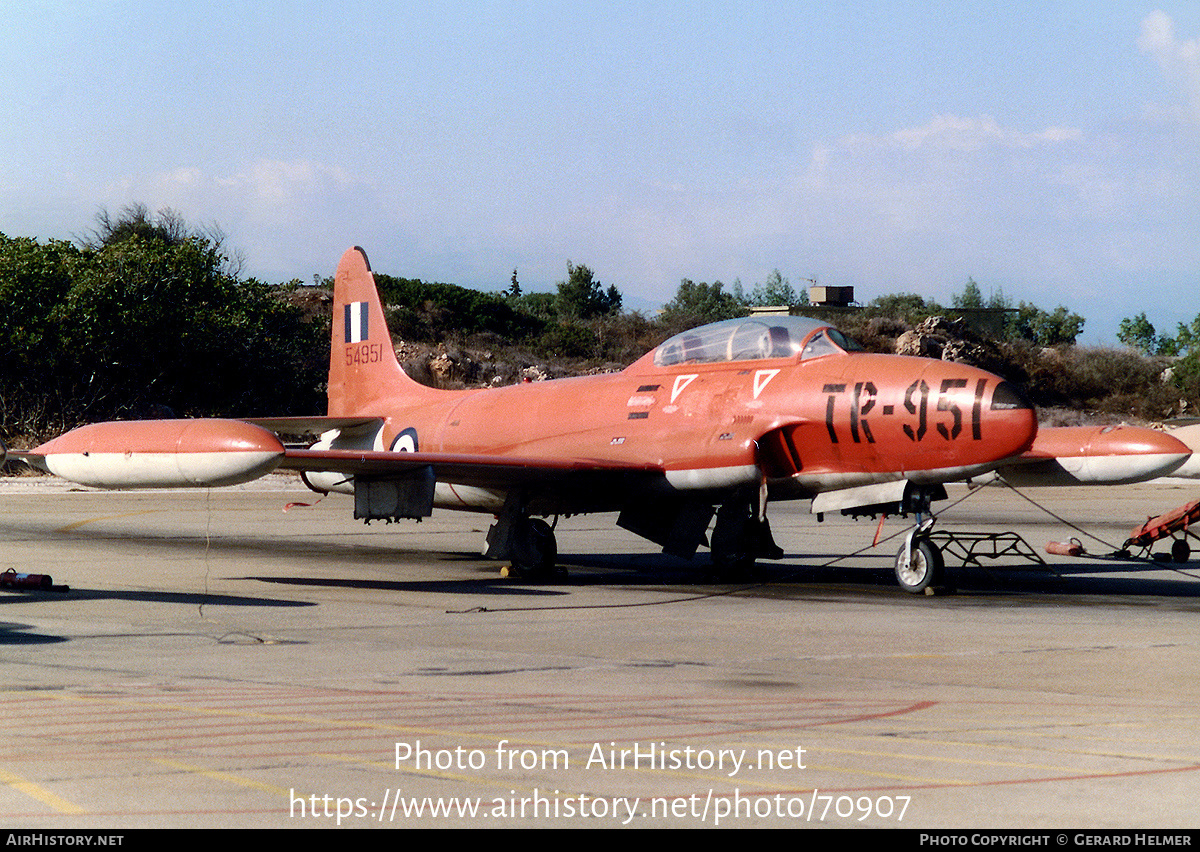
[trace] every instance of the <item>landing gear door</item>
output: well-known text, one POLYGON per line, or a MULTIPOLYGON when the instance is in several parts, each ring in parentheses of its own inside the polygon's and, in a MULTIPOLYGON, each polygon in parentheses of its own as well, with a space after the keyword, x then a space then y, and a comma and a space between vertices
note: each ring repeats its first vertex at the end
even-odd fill
POLYGON ((652 503, 641 503, 627 506, 618 517, 617 524, 633 533, 660 545, 665 553, 690 559, 700 544, 704 543, 706 530, 714 512, 713 504, 696 500, 663 500, 652 503))

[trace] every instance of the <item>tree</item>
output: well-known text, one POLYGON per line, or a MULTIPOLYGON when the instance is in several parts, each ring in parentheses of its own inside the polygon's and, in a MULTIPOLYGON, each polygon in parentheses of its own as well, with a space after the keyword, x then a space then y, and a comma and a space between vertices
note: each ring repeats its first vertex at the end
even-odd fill
POLYGON ((969 278, 962 292, 954 295, 951 303, 953 307, 965 309, 981 309, 985 307, 981 291, 978 285, 972 278, 969 278))
POLYGON ((1052 346, 1060 344, 1073 344, 1083 328, 1085 321, 1079 314, 1069 313, 1065 306, 1060 305, 1052 312, 1048 312, 1031 303, 1021 302, 1018 307, 1016 316, 1010 319, 1007 330, 1011 336, 1020 337, 1042 346, 1052 346))
POLYGON ((1177 334, 1175 338, 1160 338, 1160 354, 1195 354, 1200 348, 1200 315, 1196 316, 1189 325, 1177 324, 1177 334), (1170 351, 1163 351, 1161 344, 1166 343, 1170 351))
POLYGON ((741 301, 748 306, 790 306, 807 305, 809 301, 807 291, 797 292, 779 270, 775 269, 768 277, 766 282, 757 286, 748 294, 741 297, 741 301))
POLYGON ((542 331, 543 321, 526 311, 526 300, 533 296, 550 294, 525 294, 515 299, 508 293, 488 293, 456 285, 395 277, 377 272, 374 277, 381 296, 390 309, 388 317, 390 330, 403 338, 434 342, 459 335, 491 332, 511 339, 522 338, 542 331))
POLYGON ((599 281, 595 280, 593 271, 585 265, 575 265, 568 261, 568 280, 557 284, 557 301, 560 314, 565 317, 583 319, 620 312, 622 297, 615 285, 603 290, 599 281))
POLYGON ((915 325, 928 317, 941 313, 942 309, 935 301, 926 301, 921 295, 909 293, 899 293, 880 296, 870 301, 867 306, 867 312, 872 315, 887 317, 915 325))
POLYGON ((167 407, 181 416, 248 415, 286 411, 307 412, 320 402, 321 365, 311 357, 323 336, 319 328, 304 321, 299 310, 277 298, 275 289, 254 279, 243 281, 225 273, 225 256, 207 240, 193 235, 173 244, 132 233, 122 240, 109 243, 77 266, 69 293, 52 315, 62 332, 62 380, 71 385, 71 406, 78 418, 89 420, 133 415, 148 407, 167 407))
POLYGON ((88 421, 114 419, 170 410, 181 416, 236 416, 310 413, 321 406, 321 386, 328 361, 326 320, 309 321, 300 308, 285 301, 283 289, 231 275, 226 253, 178 219, 166 224, 139 214, 108 225, 103 238, 90 245, 0 238, 0 296, 11 309, 0 329, 0 412, 2 425, 34 439, 88 421))
POLYGON ((1159 348, 1159 338, 1154 327, 1147 318, 1146 314, 1143 312, 1133 318, 1123 318, 1119 325, 1118 338, 1120 342, 1145 354, 1155 354, 1159 348))
POLYGON ((215 224, 204 228, 192 228, 179 213, 170 208, 164 208, 152 216, 144 203, 131 203, 122 209, 118 217, 113 218, 106 208, 101 208, 95 216, 96 226, 89 237, 79 240, 85 248, 98 251, 108 246, 123 242, 133 237, 170 246, 178 245, 189 239, 199 239, 207 241, 221 259, 223 271, 234 276, 240 275, 244 267, 244 259, 240 251, 230 252, 227 247, 227 237, 223 230, 215 224))
POLYGON ((1170 356, 1191 354, 1200 350, 1200 314, 1190 324, 1178 323, 1176 336, 1172 337, 1158 333, 1142 311, 1136 317, 1123 319, 1119 325, 1118 339, 1123 343, 1144 353, 1170 356))
POLYGON ((53 319, 54 312, 69 292, 74 271, 84 251, 69 242, 52 240, 43 245, 30 238, 11 238, 0 234, 0 302, 7 307, 0 329, 0 427, 14 434, 35 434, 66 425, 58 414, 56 402, 61 396, 57 380, 61 364, 61 327, 53 319))
POLYGON ((662 322, 670 329, 680 330, 703 324, 745 315, 745 306, 732 294, 725 292, 720 281, 710 284, 683 279, 673 299, 665 305, 661 317, 662 322))

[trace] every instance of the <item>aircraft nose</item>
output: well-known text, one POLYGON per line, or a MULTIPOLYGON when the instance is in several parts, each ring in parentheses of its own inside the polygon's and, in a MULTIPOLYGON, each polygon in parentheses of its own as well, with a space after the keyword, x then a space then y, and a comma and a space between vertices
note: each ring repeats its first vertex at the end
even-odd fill
POLYGON ((1000 381, 994 388, 988 407, 986 418, 989 426, 986 439, 981 429, 973 437, 988 441, 995 453, 995 458, 1000 459, 1023 452, 1031 446, 1037 434, 1037 421, 1035 407, 1018 387, 1008 381, 1000 381))

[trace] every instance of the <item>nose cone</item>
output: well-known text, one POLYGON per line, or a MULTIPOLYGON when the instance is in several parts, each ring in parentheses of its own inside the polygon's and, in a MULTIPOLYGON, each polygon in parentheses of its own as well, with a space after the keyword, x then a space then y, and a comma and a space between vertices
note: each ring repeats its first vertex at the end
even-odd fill
POLYGON ((1178 439, 1185 444, 1192 455, 1170 475, 1174 476, 1200 479, 1200 424, 1174 429, 1169 435, 1178 439))
POLYGON ((997 460, 1016 455, 1030 448, 1038 432, 1036 413, 1033 405, 1015 385, 1005 381, 1000 381, 995 386, 986 416, 990 438, 997 454, 993 457, 997 460))

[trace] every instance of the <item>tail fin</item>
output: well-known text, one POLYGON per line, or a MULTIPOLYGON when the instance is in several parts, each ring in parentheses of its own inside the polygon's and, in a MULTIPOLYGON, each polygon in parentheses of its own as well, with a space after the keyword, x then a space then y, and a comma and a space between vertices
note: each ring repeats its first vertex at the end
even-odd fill
POLYGON ((404 373, 397 360, 370 265, 363 248, 355 247, 345 252, 339 263, 335 279, 328 393, 328 417, 365 415, 385 416, 387 400, 433 391, 415 382, 404 373))

